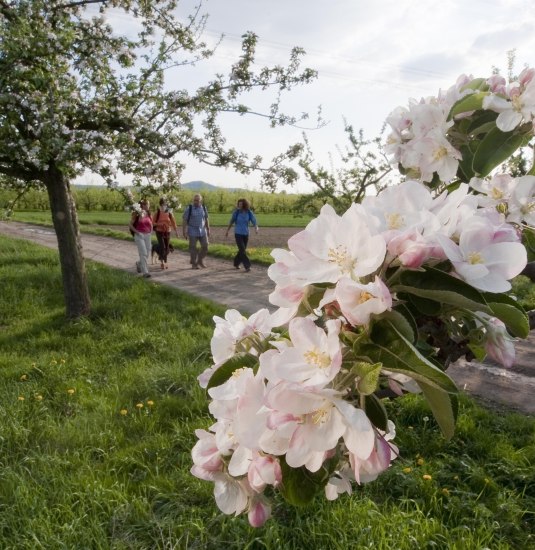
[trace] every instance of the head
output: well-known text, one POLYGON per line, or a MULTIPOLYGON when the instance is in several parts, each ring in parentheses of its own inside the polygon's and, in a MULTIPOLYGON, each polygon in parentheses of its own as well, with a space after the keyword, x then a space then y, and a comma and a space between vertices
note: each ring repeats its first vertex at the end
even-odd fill
POLYGON ((150 206, 150 204, 148 200, 146 199, 141 199, 139 202, 139 204, 143 210, 148 211, 150 206))
POLYGON ((159 205, 160 207, 165 209, 167 205, 166 200, 165 198, 160 198, 159 203, 159 205))
POLYGON ((200 206, 202 203, 202 195, 198 194, 195 194, 193 198, 193 204, 196 206, 200 206))
POLYGON ((250 206, 248 200, 244 198, 242 198, 237 201, 237 208, 243 210, 249 210, 250 206))

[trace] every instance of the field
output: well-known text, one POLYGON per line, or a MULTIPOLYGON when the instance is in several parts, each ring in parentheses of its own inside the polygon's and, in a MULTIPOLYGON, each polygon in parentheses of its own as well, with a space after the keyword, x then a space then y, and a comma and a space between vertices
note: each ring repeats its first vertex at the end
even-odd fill
POLYGON ((400 456, 383 476, 330 504, 320 496, 308 507, 293 508, 276 496, 273 517, 262 529, 253 530, 244 518, 221 515, 214 502, 211 485, 189 475, 194 429, 210 426, 205 393, 196 384, 196 376, 210 365, 209 348, 214 315, 222 315, 224 309, 161 285, 148 285, 134 276, 88 261, 87 266, 93 305, 91 318, 75 323, 66 323, 56 252, 0 236, 0 349, 0 499, 0 549, 26 550, 60 548, 129 549, 189 549, 312 550, 360 548, 412 550, 417 548, 527 550, 535 544, 535 420, 521 415, 483 408, 462 396, 457 431, 452 441, 444 441, 425 402, 416 395, 385 403, 397 427, 400 456))

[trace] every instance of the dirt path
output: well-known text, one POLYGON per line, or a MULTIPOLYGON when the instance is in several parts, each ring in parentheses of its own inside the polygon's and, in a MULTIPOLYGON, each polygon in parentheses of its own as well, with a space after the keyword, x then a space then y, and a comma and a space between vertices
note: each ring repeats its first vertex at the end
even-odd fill
MULTIPOLYGON (((235 270, 229 261, 210 258, 208 268, 201 270, 191 270, 188 255, 176 251, 170 258, 170 269, 162 272, 157 265, 151 266, 152 282, 169 285, 175 288, 250 314, 262 308, 275 309, 269 303, 269 294, 275 287, 267 275, 267 268, 255 265, 250 273, 235 270)), ((513 368, 505 369, 491 362, 480 364, 460 361, 448 368, 448 373, 456 382, 458 387, 494 406, 499 405, 525 413, 535 415, 535 331, 532 331, 528 339, 517 343, 517 357, 513 368)), ((85 259, 100 262, 135 274, 134 263, 137 257, 137 251, 133 241, 119 241, 105 237, 83 234, 82 239, 85 259)), ((58 248, 54 231, 46 228, 13 222, 0 222, 0 233, 15 238, 23 238, 53 249, 58 248)), ((293 228, 265 228, 265 242, 273 242, 269 246, 285 246, 288 236, 300 230, 293 228)), ((212 242, 216 242, 225 232, 225 228, 215 228, 212 242)), ((255 245, 252 236, 251 247, 255 245)))

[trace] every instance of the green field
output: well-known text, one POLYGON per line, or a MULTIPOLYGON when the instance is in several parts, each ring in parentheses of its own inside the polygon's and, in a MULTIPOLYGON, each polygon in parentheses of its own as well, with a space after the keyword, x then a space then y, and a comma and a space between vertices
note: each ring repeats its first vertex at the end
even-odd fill
POLYGON ((212 315, 223 315, 223 309, 200 299, 89 261, 87 267, 93 306, 92 317, 73 323, 66 322, 57 253, 33 244, 0 236, 0 350, 0 510, 0 549, 266 549, 279 550, 372 548, 377 550, 434 548, 466 550, 535 548, 535 419, 480 407, 468 398, 462 397, 456 435, 451 441, 444 441, 425 402, 416 395, 385 403, 397 427, 400 456, 382 477, 331 503, 320 497, 305 508, 291 508, 277 495, 272 519, 262 529, 249 528, 246 517, 226 517, 215 508, 211 485, 190 475, 190 450, 195 441, 194 429, 210 425, 205 394, 196 384, 196 376, 210 365, 209 344, 213 328, 212 315))
MULTIPOLYGON (((82 211, 78 213, 80 225, 110 225, 125 226, 129 224, 130 216, 129 212, 112 212, 95 211, 91 212, 82 211)), ((272 214, 265 214, 257 215, 257 219, 260 226, 265 227, 304 227, 314 218, 310 216, 282 213, 272 214)), ((43 224, 51 224, 51 214, 47 211, 15 211, 12 217, 14 221, 43 224)), ((231 213, 210 213, 210 223, 216 227, 224 227, 228 225, 231 213)), ((181 216, 181 212, 177 216, 177 220, 180 224, 181 216)))

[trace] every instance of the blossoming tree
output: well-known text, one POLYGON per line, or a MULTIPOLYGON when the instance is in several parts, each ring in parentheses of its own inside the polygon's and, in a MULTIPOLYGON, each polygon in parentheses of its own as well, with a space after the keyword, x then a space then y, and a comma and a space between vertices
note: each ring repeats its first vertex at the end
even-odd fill
MULTIPOLYGON (((261 158, 250 159, 227 144, 218 123, 220 113, 246 114, 253 111, 240 100, 245 92, 273 88, 276 97, 296 84, 309 82, 316 75, 312 70, 300 69, 301 49, 293 50, 287 67, 277 66, 253 70, 257 38, 251 33, 244 35, 241 56, 231 68, 228 78, 220 75, 195 90, 170 88, 168 73, 209 58, 214 52, 200 40, 206 18, 197 13, 182 22, 177 17, 178 0, 133 1, 129 0, 0 0, 0 175, 6 175, 8 184, 23 190, 28 186, 44 186, 48 193, 58 244, 68 318, 89 313, 90 303, 76 211, 70 188, 72 180, 86 171, 100 175, 110 184, 116 181, 118 172, 131 175, 134 186, 149 177, 151 182, 178 184, 182 166, 176 155, 187 154, 203 162, 247 172, 261 167, 261 158), (130 28, 122 35, 108 24, 106 17, 111 10, 130 19, 130 28)), ((285 168, 283 153, 266 172, 267 177, 294 177, 295 173, 285 168)), ((280 113, 277 98, 266 115, 273 126, 294 122, 292 118, 280 113)))
POLYGON ((251 525, 260 526, 271 516, 269 496, 276 489, 292 504, 304 504, 323 491, 327 499, 336 499, 341 493, 351 493, 353 484, 371 482, 396 459, 395 429, 382 400, 382 395, 422 392, 446 438, 453 436, 457 409, 457 388, 445 371, 450 363, 463 356, 470 360, 489 356, 508 368, 514 363, 514 338, 527 336, 529 329, 526 313, 508 293, 511 279, 521 272, 527 261, 526 245, 535 224, 535 169, 517 179, 494 170, 533 137, 535 114, 535 69, 525 69, 517 81, 508 84, 498 75, 483 80, 463 76, 447 91, 395 110, 387 119, 392 129, 387 146, 393 164, 407 177, 403 182, 366 198, 339 216, 328 204, 308 226, 289 240, 287 248, 272 251, 275 262, 267 271, 275 286, 269 300, 277 309, 271 314, 266 308, 246 318, 233 309, 216 321, 211 347, 214 364, 198 378, 210 397, 209 409, 216 421, 206 430, 197 430, 198 441, 192 451, 193 475, 214 483, 214 497, 220 510, 228 514, 247 512, 251 525))

